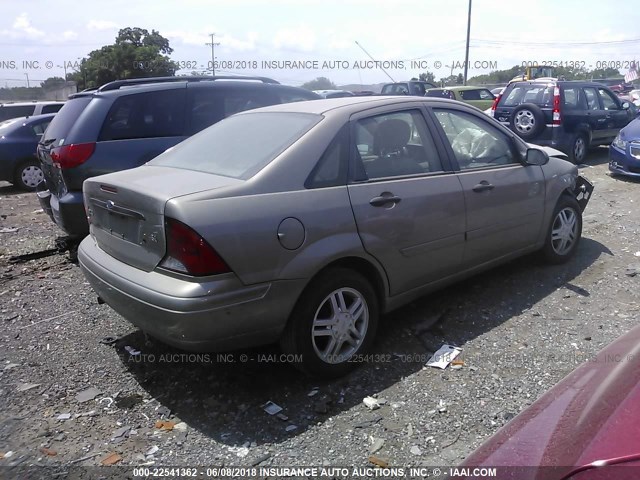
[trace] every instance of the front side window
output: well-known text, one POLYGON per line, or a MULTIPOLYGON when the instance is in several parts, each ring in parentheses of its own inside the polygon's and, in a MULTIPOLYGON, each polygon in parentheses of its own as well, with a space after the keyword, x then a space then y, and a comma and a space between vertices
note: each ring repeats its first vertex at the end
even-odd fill
POLYGON ((619 107, 616 101, 613 97, 611 93, 601 88, 598 91, 602 100, 604 110, 618 110, 619 107))
POLYGON ((441 109, 434 109, 435 114, 447 137, 459 165, 462 170, 478 168, 485 168, 520 163, 514 151, 509 138, 486 121, 460 111, 441 109))
POLYGON ((420 174, 439 172, 443 171, 440 159, 423 117, 419 111, 402 111, 365 118, 355 122, 354 131, 354 149, 357 153, 355 172, 363 172, 362 176, 357 175, 358 179, 373 179, 420 174))
POLYGON ((586 87, 582 90, 584 91, 587 104, 587 108, 590 110, 598 110, 600 109, 597 92, 595 88, 591 87, 586 87))
POLYGON ((184 131, 184 89, 176 89, 141 93, 122 96, 116 100, 110 109, 99 136, 99 141, 160 137, 182 136, 184 131))

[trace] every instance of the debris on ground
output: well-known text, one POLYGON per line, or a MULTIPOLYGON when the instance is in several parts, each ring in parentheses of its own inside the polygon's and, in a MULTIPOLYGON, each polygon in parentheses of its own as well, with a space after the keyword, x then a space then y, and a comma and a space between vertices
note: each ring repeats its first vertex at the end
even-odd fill
POLYGON ((176 422, 167 420, 160 420, 155 422, 155 428, 157 429, 170 431, 174 429, 176 422))
POLYGON ((88 389, 81 392, 76 395, 75 400, 79 403, 84 403, 94 399, 103 393, 95 387, 92 387, 88 389))
POLYGON ((31 389, 39 387, 41 384, 28 383, 19 384, 16 390, 18 392, 22 392, 27 391, 31 389))
POLYGON ((368 458, 369 462, 381 468, 386 468, 390 465, 388 459, 380 457, 374 455, 370 455, 368 458))
POLYGON ((370 396, 368 396, 363 399, 363 403, 365 406, 371 410, 375 410, 381 407, 380 406, 379 400, 370 396))
POLYGON ((59 415, 58 414, 57 420, 68 420, 71 418, 71 414, 69 413, 63 413, 59 415))
POLYGON ((413 456, 414 455, 418 456, 422 454, 422 452, 420 448, 417 446, 415 445, 410 448, 410 452, 413 456))
POLYGON ((445 369, 463 350, 452 345, 444 344, 438 349, 428 361, 426 365, 432 367, 441 369, 445 369))
POLYGON ((279 413, 283 410, 283 408, 271 401, 269 401, 262 405, 263 410, 270 415, 275 415, 279 413))
POLYGON ((133 347, 127 345, 123 348, 132 356, 136 356, 141 355, 141 351, 138 350, 133 347))
POLYGON ((373 442, 369 450, 371 454, 375 454, 377 452, 382 449, 385 443, 385 440, 381 438, 373 438, 373 442))
POLYGON ((114 465, 122 460, 122 457, 118 454, 114 452, 110 454, 106 457, 100 461, 101 464, 106 466, 110 465, 114 465))

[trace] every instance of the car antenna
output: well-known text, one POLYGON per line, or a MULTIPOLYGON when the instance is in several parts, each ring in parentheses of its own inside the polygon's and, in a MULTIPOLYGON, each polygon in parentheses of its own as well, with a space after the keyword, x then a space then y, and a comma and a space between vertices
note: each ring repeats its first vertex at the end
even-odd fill
MULTIPOLYGON (((359 43, 358 41, 355 41, 356 45, 358 45, 360 49, 362 49, 364 53, 372 59, 376 64, 380 64, 380 62, 376 61, 359 43)), ((382 70, 392 82, 396 83, 396 82, 384 68, 380 65, 379 66, 380 70, 382 70)))

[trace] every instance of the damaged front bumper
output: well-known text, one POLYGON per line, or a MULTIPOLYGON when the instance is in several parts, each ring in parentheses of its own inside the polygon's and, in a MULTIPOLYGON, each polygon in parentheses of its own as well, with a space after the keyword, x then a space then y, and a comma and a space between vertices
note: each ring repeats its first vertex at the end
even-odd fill
POLYGON ((591 197, 594 187, 584 176, 578 175, 576 181, 574 192, 575 197, 583 213, 591 197))

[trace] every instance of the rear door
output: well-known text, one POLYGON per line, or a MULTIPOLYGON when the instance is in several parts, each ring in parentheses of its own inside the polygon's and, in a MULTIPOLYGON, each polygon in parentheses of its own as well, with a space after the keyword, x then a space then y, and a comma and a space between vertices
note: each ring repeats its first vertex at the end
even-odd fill
POLYGON ((358 230, 365 249, 382 264, 388 276, 392 296, 407 291, 451 274, 459 268, 463 253, 465 218, 464 197, 460 183, 446 159, 446 152, 441 148, 437 148, 430 133, 434 126, 426 121, 422 110, 414 106, 400 110, 396 105, 353 117, 351 134, 352 154, 350 171, 351 179, 348 189, 358 230))
POLYGON ((515 147, 513 139, 492 125, 488 120, 468 112, 449 107, 433 109, 450 152, 459 167, 458 177, 462 185, 467 210, 466 231, 466 244, 463 262, 464 269, 479 265, 534 245, 538 238, 543 221, 545 187, 542 169, 538 166, 526 166, 521 163, 520 154, 515 147))
POLYGON ((607 114, 602 107, 599 95, 595 87, 583 87, 583 92, 585 96, 587 109, 586 113, 586 117, 592 131, 592 138, 594 142, 598 143, 608 136, 607 129, 608 131, 607 120, 607 114))

